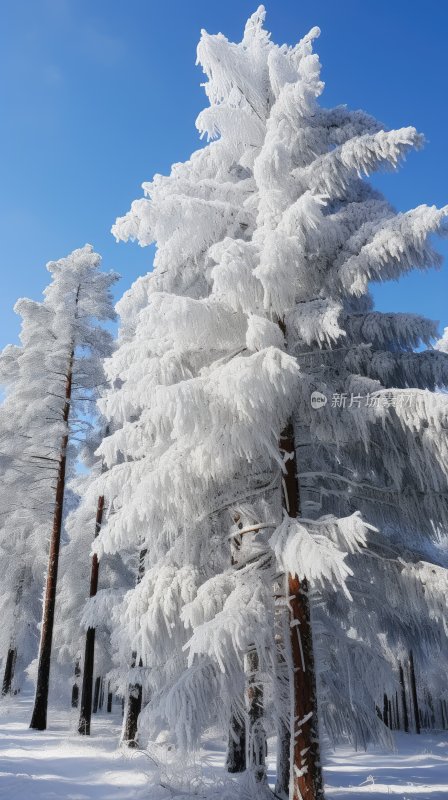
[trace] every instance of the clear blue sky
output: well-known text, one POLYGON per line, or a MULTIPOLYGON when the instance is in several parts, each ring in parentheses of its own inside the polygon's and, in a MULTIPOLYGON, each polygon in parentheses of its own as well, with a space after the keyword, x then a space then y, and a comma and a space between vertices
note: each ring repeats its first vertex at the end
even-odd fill
MULTIPOLYGON (((117 296, 151 267, 152 251, 134 245, 116 244, 109 232, 111 224, 141 193, 140 184, 157 172, 167 172, 172 162, 186 159, 199 144, 193 121, 204 104, 201 70, 195 66, 196 44, 202 27, 238 41, 246 18, 256 7, 256 1, 232 0, 220 3, 202 0, 2 0, 0 12, 0 244, 1 273, 0 346, 17 339, 18 321, 11 308, 19 295, 38 299, 48 279, 44 264, 90 241, 104 257, 104 265, 122 273, 117 296)), ((426 150, 411 155, 400 173, 375 179, 398 209, 405 209, 423 202, 441 205, 448 203, 448 133, 447 72, 448 3, 431 0, 267 0, 267 23, 275 41, 293 43, 313 25, 319 25, 323 32, 317 43, 326 84, 323 103, 365 108, 390 127, 414 124, 427 135, 426 150)), ((380 309, 416 311, 448 324, 448 267, 439 272, 422 273, 378 288, 375 293, 380 309)), ((440 249, 448 256, 447 242, 440 249)))

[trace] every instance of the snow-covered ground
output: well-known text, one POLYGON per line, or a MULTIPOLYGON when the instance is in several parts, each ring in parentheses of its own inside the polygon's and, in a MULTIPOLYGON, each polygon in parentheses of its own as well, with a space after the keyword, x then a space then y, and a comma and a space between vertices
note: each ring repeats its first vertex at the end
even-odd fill
MULTIPOLYGON (((93 717, 92 737, 79 737, 74 731, 76 716, 51 710, 48 730, 44 732, 30 731, 28 727, 32 704, 30 696, 2 701, 0 708, 0 798, 11 800, 144 800, 179 797, 180 782, 172 791, 162 789, 159 780, 165 776, 156 772, 149 754, 121 749, 118 744, 121 720, 119 708, 113 716, 102 713, 93 717)), ((326 794, 329 800, 385 800, 392 797, 402 800, 448 800, 448 733, 437 735, 407 736, 403 734, 397 736, 397 753, 376 750, 366 753, 341 748, 326 757, 326 794)), ((185 770, 182 789, 186 790, 186 784, 209 779, 211 770, 223 765, 223 754, 220 744, 212 744, 204 757, 203 768, 197 765, 185 770)), ((270 779, 274 776, 271 768, 270 779)))
POLYGON ((118 715, 111 719, 104 714, 93 716, 92 737, 81 737, 73 731, 75 719, 70 715, 50 710, 48 731, 42 732, 31 731, 28 727, 31 716, 32 702, 30 697, 3 701, 0 708, 0 798, 11 800, 119 800, 133 800, 141 795, 142 788, 147 784, 146 767, 146 758, 135 751, 124 753, 117 747, 121 721, 118 715))
POLYGON ((437 735, 408 735, 401 733, 396 736, 397 751, 393 753, 379 750, 358 753, 341 748, 327 756, 326 764, 327 797, 340 800, 385 800, 392 797, 402 800, 448 800, 448 731, 437 735))

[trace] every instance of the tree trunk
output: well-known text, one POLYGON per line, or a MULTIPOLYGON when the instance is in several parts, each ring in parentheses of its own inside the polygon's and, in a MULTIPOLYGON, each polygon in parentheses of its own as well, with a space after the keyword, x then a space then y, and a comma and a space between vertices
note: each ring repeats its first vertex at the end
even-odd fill
POLYGON ((408 711, 406 697, 406 689, 405 684, 404 673, 403 668, 401 662, 399 662, 399 674, 400 680, 402 701, 403 715, 403 728, 405 732, 409 732, 409 726, 408 711))
POLYGON ((72 708, 77 708, 79 700, 79 688, 78 679, 81 673, 79 659, 75 662, 75 671, 74 669, 75 680, 73 684, 72 689, 71 704, 72 708))
POLYGON ((110 680, 108 683, 107 708, 107 712, 110 713, 112 712, 112 702, 113 696, 110 687, 110 680))
MULTIPOLYGON (((308 589, 308 582, 290 573, 288 577, 288 594, 290 614, 290 640, 293 669, 293 675, 291 681, 291 749, 290 800, 318 800, 323 798, 323 780, 320 760, 316 681, 308 589)), ((281 435, 280 448, 284 455, 285 472, 283 476, 283 505, 290 518, 297 518, 300 514, 300 502, 297 464, 293 425, 291 420, 281 435)))
POLYGON ((395 709, 396 725, 396 729, 400 731, 400 723, 399 708, 398 693, 396 690, 395 695, 395 709))
MULTIPOLYGON (((81 701, 80 717, 78 727, 78 733, 85 735, 90 735, 91 718, 92 708, 92 696, 95 642, 95 628, 89 628, 86 633, 84 664, 81 701)), ((95 552, 92 558, 89 597, 95 596, 97 592, 99 572, 99 562, 95 552)), ((95 525, 94 539, 98 536, 101 528, 104 509, 104 496, 100 495, 98 498, 95 525)))
POLYGON ((413 703, 416 733, 420 735, 421 729, 420 727, 419 710, 417 692, 415 672, 413 653, 411 649, 409 656, 410 678, 412 699, 413 703))
POLYGON ((263 724, 264 707, 263 702, 263 688, 259 678, 259 660, 257 651, 253 649, 246 655, 247 667, 248 687, 247 691, 248 709, 248 761, 249 767, 253 770, 255 778, 258 782, 262 782, 266 780, 266 760, 267 750, 266 733, 263 724))
POLYGON ((14 672, 17 655, 17 651, 15 647, 10 646, 7 657, 6 661, 3 681, 2 688, 2 696, 5 696, 11 692, 11 688, 12 682, 14 676, 14 672))
POLYGON ((74 708, 78 708, 79 698, 79 687, 75 682, 72 687, 71 702, 71 707, 74 708))
POLYGON ((74 355, 73 348, 69 357, 65 387, 65 399, 63 411, 63 422, 67 431, 62 437, 56 487, 55 502, 52 533, 51 538, 41 632, 41 637, 34 707, 30 727, 37 730, 45 730, 47 723, 47 712, 54 618, 61 533, 62 526, 67 450, 69 438, 68 429, 68 423, 72 390, 72 382, 74 355))
POLYGON ((226 769, 231 774, 244 772, 246 768, 246 730, 245 721, 235 710, 231 716, 229 731, 228 744, 226 760, 226 769))
POLYGON ((429 691, 428 693, 428 702, 430 709, 430 715, 431 725, 433 729, 436 727, 436 723, 435 708, 434 704, 433 697, 429 691))
POLYGON ((99 701, 98 706, 99 710, 102 710, 104 703, 104 678, 102 677, 100 681, 100 686, 99 701))
POLYGON ((290 703, 285 695, 285 687, 288 686, 289 668, 285 658, 285 647, 289 646, 290 626, 289 609, 284 606, 286 576, 283 576, 282 588, 278 587, 277 598, 284 603, 278 608, 276 616, 277 624, 277 650, 276 654, 277 662, 277 690, 278 696, 276 702, 278 718, 277 725, 277 759, 275 793, 278 797, 287 798, 289 793, 291 732, 289 721, 290 703))
POLYGON ((92 708, 93 713, 97 713, 98 709, 99 696, 100 692, 100 685, 101 677, 97 676, 95 680, 94 688, 93 709, 92 708))
MULTIPOLYGON (((244 694, 241 697, 240 709, 236 708, 232 709, 229 728, 227 754, 226 755, 226 770, 231 774, 243 773, 247 767, 247 760, 246 721, 244 711, 244 694)), ((232 537, 230 553, 231 565, 236 568, 238 564, 238 553, 241 547, 242 541, 242 537, 238 534, 232 537)), ((240 531, 243 527, 243 524, 238 513, 234 515, 234 521, 240 531)))
MULTIPOLYGON (((128 694, 128 699, 126 715, 126 720, 123 735, 123 741, 130 747, 134 748, 138 747, 137 735, 138 719, 142 706, 142 686, 139 682, 129 685, 128 694)), ((131 667, 135 667, 137 654, 133 652, 131 667)), ((142 661, 140 658, 139 666, 142 666, 142 661)))
POLYGON ((386 726, 389 726, 388 704, 388 701, 387 694, 384 694, 383 701, 383 721, 386 726))
MULTIPOLYGON (((122 740, 130 747, 138 747, 137 735, 138 719, 142 706, 142 685, 139 683, 129 684, 128 691, 128 699, 125 722, 122 740)), ((147 551, 146 547, 140 551, 137 578, 137 586, 143 578, 145 569, 144 562, 147 551)), ((137 652, 132 653, 131 668, 134 668, 136 664, 137 652)), ((142 659, 140 658, 138 667, 142 667, 142 659)))
POLYGON ((441 726, 444 731, 446 728, 445 716, 444 711, 443 701, 441 699, 440 702, 441 722, 441 726))

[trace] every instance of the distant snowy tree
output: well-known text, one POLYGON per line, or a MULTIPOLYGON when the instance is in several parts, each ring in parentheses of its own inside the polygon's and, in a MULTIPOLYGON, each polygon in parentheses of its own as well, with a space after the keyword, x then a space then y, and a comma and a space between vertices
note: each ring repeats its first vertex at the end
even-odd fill
MULTIPOLYGON (((20 564, 21 574, 11 576, 15 591, 11 587, 9 604, 21 609, 24 627, 31 621, 35 632, 35 593, 39 572, 41 593, 43 575, 42 562, 46 556, 48 560, 35 704, 31 727, 45 729, 59 553, 66 489, 67 465, 74 464, 78 443, 92 424, 87 418, 98 388, 104 381, 102 359, 111 352, 112 336, 99 322, 114 318, 110 289, 118 277, 113 273, 104 274, 99 270, 101 260, 89 244, 63 259, 46 265, 52 276, 42 304, 20 299, 15 308, 23 320, 21 339, 22 345, 12 353, 8 347, 2 356, 3 361, 14 357, 14 370, 2 409, 10 436, 10 448, 15 450, 11 463, 11 474, 15 477, 11 501, 20 529, 13 563, 20 564), (33 603, 25 596, 29 586, 34 590, 33 603), (45 552, 50 533, 49 555, 45 552)), ((5 537, 12 532, 4 528, 5 537)))
POLYGON ((145 549, 145 575, 137 586, 120 597, 105 594, 90 607, 94 619, 106 613, 121 622, 114 635, 115 659, 123 666, 133 651, 151 698, 142 715, 142 728, 150 733, 167 724, 181 749, 194 749, 203 730, 219 721, 224 730, 233 718, 248 721, 247 762, 262 785, 264 775, 260 757, 263 735, 276 722, 279 747, 278 791, 295 799, 322 797, 316 688, 323 700, 321 718, 332 738, 381 735, 373 701, 394 669, 386 656, 394 642, 391 621, 396 618, 374 584, 396 578, 410 627, 428 616, 424 592, 413 602, 411 588, 420 561, 441 563, 438 540, 447 524, 446 480, 448 463, 446 396, 433 390, 448 383, 448 357, 430 346, 436 335, 435 324, 415 315, 374 312, 368 283, 396 278, 413 268, 425 269, 440 261, 431 244, 431 234, 446 232, 446 209, 424 206, 400 214, 363 179, 378 169, 391 168, 424 140, 412 127, 389 132, 364 112, 321 108, 316 102, 323 88, 312 44, 320 32, 315 28, 294 47, 274 46, 264 28, 262 6, 248 21, 241 44, 203 32, 197 55, 208 79, 205 86, 210 105, 197 119, 198 129, 214 140, 164 177, 158 176, 113 228, 116 238, 157 244, 153 273, 137 281, 121 302, 122 330, 118 348, 105 368, 111 386, 99 404, 113 431, 98 449, 109 470, 92 485, 114 507, 94 547, 99 555, 145 549), (263 721, 252 704, 263 695, 263 721), (236 564, 231 552, 237 541, 240 548, 236 564))
POLYGON ((443 335, 439 341, 437 342, 436 347, 439 350, 446 353, 448 352, 448 327, 443 330, 444 331, 443 335))

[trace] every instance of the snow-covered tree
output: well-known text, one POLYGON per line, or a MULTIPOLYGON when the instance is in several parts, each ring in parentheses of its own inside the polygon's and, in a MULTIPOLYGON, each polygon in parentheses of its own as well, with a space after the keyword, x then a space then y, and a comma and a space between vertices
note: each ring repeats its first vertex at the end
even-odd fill
MULTIPOLYGON (((119 599, 105 595, 89 606, 91 614, 114 616, 122 622, 113 644, 121 667, 133 651, 143 662, 139 674, 152 696, 141 718, 147 733, 167 724, 180 747, 194 749, 205 727, 248 717, 247 757, 257 777, 263 781, 259 736, 275 721, 279 733, 279 793, 289 789, 292 799, 322 797, 314 653, 320 697, 330 698, 321 717, 333 738, 378 728, 373 697, 392 672, 387 658, 390 612, 374 590, 376 578, 394 575, 401 583, 399 596, 406 600, 418 560, 441 561, 437 540, 447 522, 446 485, 447 465, 446 396, 433 390, 447 384, 448 364, 445 353, 431 349, 437 328, 421 316, 376 313, 369 292, 369 282, 396 278, 413 268, 424 269, 440 261, 431 244, 431 234, 445 232, 446 209, 425 206, 399 213, 364 178, 380 168, 395 168, 408 151, 424 143, 413 127, 389 131, 366 113, 317 105, 323 86, 312 44, 320 32, 315 28, 294 47, 274 45, 263 27, 263 7, 248 20, 241 44, 203 32, 197 55, 208 79, 205 86, 210 105, 197 119, 198 131, 215 140, 144 187, 145 194, 113 228, 116 238, 157 244, 154 271, 133 286, 121 303, 122 331, 118 349, 105 367, 111 386, 99 404, 113 431, 99 449, 109 470, 93 484, 113 509, 96 543, 97 554, 146 550, 145 575, 138 585, 119 599), (265 721, 250 716, 254 689, 263 689, 265 721), (238 560, 231 556, 235 540, 239 543, 238 560), (355 664, 370 665, 367 678, 355 664), (420 342, 430 347, 415 353, 420 342)), ((424 592, 418 603, 405 605, 410 626, 427 613, 424 592)))
MULTIPOLYGON (((12 574, 7 603, 14 606, 13 616, 17 618, 17 608, 21 609, 23 623, 18 630, 32 624, 35 631, 35 587, 40 576, 39 595, 43 588, 43 559, 48 559, 35 704, 31 727, 45 729, 58 565, 67 476, 73 468, 78 447, 93 423, 89 418, 98 389, 104 382, 101 360, 111 352, 112 336, 100 323, 114 318, 110 289, 117 279, 116 274, 100 272, 100 258, 89 244, 64 258, 46 265, 53 279, 44 292, 44 301, 39 303, 20 299, 15 308, 22 318, 21 347, 4 351, 1 359, 15 361, 2 409, 11 449, 15 450, 11 462, 11 479, 14 483, 9 505, 16 520, 8 518, 8 523, 15 524, 18 534, 14 539, 15 557, 9 560, 20 570, 20 575, 12 574), (34 603, 27 598, 28 586, 34 589, 34 603), (51 541, 47 553, 47 538, 51 541)), ((7 526, 4 530, 5 538, 13 532, 7 526)))

